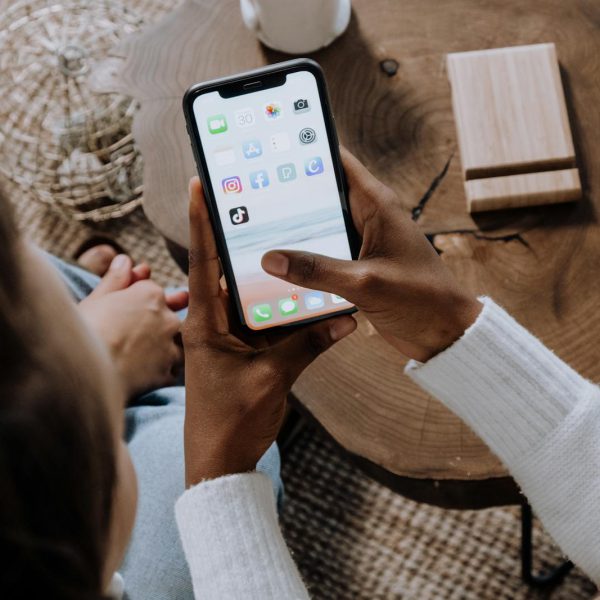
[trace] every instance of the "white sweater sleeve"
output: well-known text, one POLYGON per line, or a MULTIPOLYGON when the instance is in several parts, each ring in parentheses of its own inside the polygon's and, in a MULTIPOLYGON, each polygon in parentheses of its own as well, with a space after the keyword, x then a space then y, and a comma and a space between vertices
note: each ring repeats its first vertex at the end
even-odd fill
POLYGON ((406 367, 407 374, 422 387, 440 400, 473 428, 503 462, 519 484, 545 527, 566 554, 598 583, 600 579, 600 389, 580 376, 490 299, 483 298, 484 307, 477 320, 454 345, 423 364, 412 361, 406 367))
POLYGON ((203 482, 187 490, 178 500, 175 507, 176 518, 184 550, 191 573, 195 598, 206 600, 307 600, 308 594, 280 531, 272 486, 268 477, 262 473, 254 472, 223 477, 203 482))

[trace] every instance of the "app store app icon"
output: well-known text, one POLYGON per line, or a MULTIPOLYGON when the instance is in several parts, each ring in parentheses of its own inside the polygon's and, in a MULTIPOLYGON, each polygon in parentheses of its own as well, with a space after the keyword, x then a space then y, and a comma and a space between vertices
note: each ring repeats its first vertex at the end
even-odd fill
POLYGON ((259 140, 250 140, 243 143, 243 153, 246 159, 255 158, 261 156, 263 152, 261 144, 259 140))
POLYGON ((293 163, 287 163, 277 167, 277 173, 279 182, 286 182, 294 180, 297 176, 295 166, 293 163))

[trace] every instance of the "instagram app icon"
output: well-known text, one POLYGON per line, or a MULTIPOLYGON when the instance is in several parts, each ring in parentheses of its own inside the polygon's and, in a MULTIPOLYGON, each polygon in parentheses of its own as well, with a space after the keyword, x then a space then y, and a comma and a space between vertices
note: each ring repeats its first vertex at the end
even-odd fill
POLYGON ((242 186, 240 178, 241 177, 235 176, 229 177, 222 180, 222 188, 225 194, 236 194, 242 192, 242 186))

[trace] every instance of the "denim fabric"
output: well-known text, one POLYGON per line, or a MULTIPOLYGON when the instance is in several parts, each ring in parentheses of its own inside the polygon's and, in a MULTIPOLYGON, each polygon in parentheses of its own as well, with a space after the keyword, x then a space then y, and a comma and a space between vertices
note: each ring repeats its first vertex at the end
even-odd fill
MULTIPOLYGON (((135 399, 126 410, 126 438, 138 477, 139 499, 135 526, 126 557, 120 571, 125 581, 126 598, 130 600, 193 600, 192 583, 179 538, 174 515, 174 503, 184 490, 183 423, 184 419, 185 391, 183 386, 174 386, 155 390, 135 399)), ((48 254, 48 259, 57 268, 76 301, 80 301, 94 289, 101 278, 48 254)), ((283 489, 280 477, 280 457, 275 443, 258 462, 257 469, 264 472, 271 478, 278 503, 282 501, 283 489)), ((185 310, 179 316, 184 318, 185 310)))

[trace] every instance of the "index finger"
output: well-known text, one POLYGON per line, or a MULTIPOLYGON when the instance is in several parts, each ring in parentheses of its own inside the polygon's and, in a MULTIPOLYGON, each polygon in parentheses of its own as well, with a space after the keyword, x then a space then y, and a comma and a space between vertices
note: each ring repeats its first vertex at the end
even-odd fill
POLYGON ((189 261, 189 311, 213 312, 220 293, 220 267, 217 249, 204 194, 200 180, 197 176, 190 179, 189 190, 190 201, 189 206, 190 234, 189 261))

